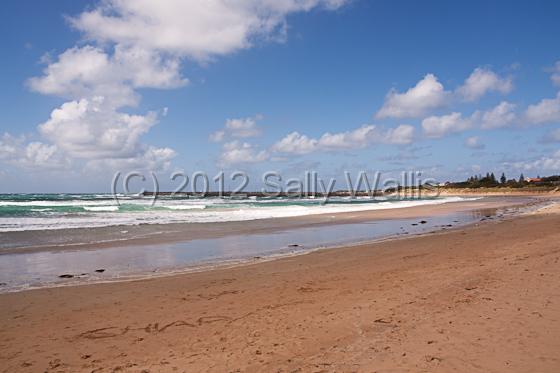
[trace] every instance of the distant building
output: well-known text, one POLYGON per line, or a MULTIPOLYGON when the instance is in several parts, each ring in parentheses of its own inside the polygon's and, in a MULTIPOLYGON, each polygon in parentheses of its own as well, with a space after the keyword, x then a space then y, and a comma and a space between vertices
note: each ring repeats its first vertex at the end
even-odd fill
POLYGON ((526 178, 525 181, 529 183, 541 182, 544 180, 541 178, 526 178))

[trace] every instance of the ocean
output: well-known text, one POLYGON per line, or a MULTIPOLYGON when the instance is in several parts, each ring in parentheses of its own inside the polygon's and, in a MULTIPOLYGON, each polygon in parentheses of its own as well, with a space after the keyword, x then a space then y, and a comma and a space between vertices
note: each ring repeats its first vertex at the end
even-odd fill
POLYGON ((116 199, 112 194, 0 194, 0 232, 86 228, 151 224, 191 223, 204 223, 253 220, 260 219, 301 216, 328 213, 335 213, 398 208, 463 201, 469 199, 458 197, 442 197, 398 199, 360 197, 356 198, 342 197, 331 197, 327 203, 321 198, 260 198, 254 197, 243 199, 219 198, 197 198, 181 196, 163 196, 154 201, 150 197, 118 195, 116 199))

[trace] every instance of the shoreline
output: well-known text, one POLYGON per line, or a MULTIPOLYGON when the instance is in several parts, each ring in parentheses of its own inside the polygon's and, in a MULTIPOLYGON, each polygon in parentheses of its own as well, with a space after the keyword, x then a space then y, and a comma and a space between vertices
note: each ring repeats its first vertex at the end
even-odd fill
POLYGON ((557 270, 560 257, 558 225, 560 221, 558 204, 543 210, 506 219, 419 236, 339 248, 236 267, 127 282, 44 289, 0 295, 3 306, 0 310, 0 360, 5 371, 34 371, 38 370, 91 371, 133 370, 166 371, 181 370, 260 371, 280 367, 285 370, 427 370, 492 371, 501 370, 554 372, 559 368, 560 300, 557 292, 560 276, 557 270))
POLYGON ((304 216, 284 217, 239 221, 204 223, 176 223, 164 224, 124 225, 104 227, 51 230, 13 231, 0 233, 1 242, 23 242, 13 247, 5 246, 0 248, 0 255, 47 251, 53 252, 66 250, 93 249, 150 244, 154 245, 203 239, 223 237, 236 234, 268 233, 295 228, 354 223, 368 221, 424 217, 426 209, 430 209, 430 214, 441 214, 479 209, 489 209, 533 202, 538 203, 545 197, 540 195, 504 196, 486 196, 471 195, 467 197, 481 197, 478 201, 463 201, 405 207, 334 213, 313 214, 304 216), (64 243, 47 243, 51 238, 55 238, 64 236, 64 243), (90 237, 96 241, 86 242, 90 237), (98 236, 106 237, 99 241, 98 236))
POLYGON ((316 251, 368 244, 407 237, 414 237, 476 223, 480 220, 502 219, 504 214, 518 214, 522 210, 542 205, 543 199, 512 198, 500 199, 485 198, 476 200, 393 209, 341 214, 334 216, 309 216, 305 225, 298 219, 297 229, 282 222, 294 223, 287 219, 269 222, 262 222, 259 230, 251 229, 247 231, 227 232, 215 229, 219 234, 217 238, 198 239, 191 237, 189 241, 165 244, 165 239, 136 246, 129 242, 109 248, 97 245, 87 245, 76 247, 65 247, 60 250, 28 250, 0 255, 3 259, 0 294, 38 289, 134 281, 242 266, 306 254, 316 251), (236 242, 239 253, 232 256, 223 253, 218 257, 212 257, 212 246, 223 247, 236 252, 231 242, 236 242), (202 256, 185 261, 183 253, 194 250, 210 250, 210 252, 200 252, 202 256), (40 260, 40 272, 33 272, 34 263, 40 260), (168 259, 165 264, 155 257, 158 253, 168 259), (119 263, 128 263, 132 260, 138 263, 123 268, 119 263), (333 236, 328 240, 316 238, 326 234, 333 236), (377 229, 378 233, 371 232, 361 237, 369 229, 377 229), (413 219, 422 219, 421 225, 413 219), (333 231, 338 231, 340 235, 333 235, 333 231), (19 275, 29 271, 30 275, 19 275), (168 262, 176 256, 175 262, 168 262), (143 262, 137 261, 144 256, 143 262), (371 228, 366 225, 374 223, 371 228))
MULTIPOLYGON (((72 287, 127 282, 142 281, 157 278, 177 276, 194 273, 235 268, 305 255, 324 250, 332 250, 410 238, 439 233, 467 227, 473 224, 478 224, 479 219, 460 222, 454 219, 452 224, 437 226, 426 226, 424 230, 417 232, 396 232, 385 235, 379 237, 340 243, 328 243, 324 245, 310 246, 297 244, 298 249, 291 250, 287 249, 277 250, 267 254, 252 256, 251 255, 238 258, 225 258, 184 265, 178 265, 168 268, 156 268, 155 270, 135 271, 108 278, 101 277, 91 278, 89 273, 84 273, 72 275, 67 273, 63 274, 72 278, 57 282, 48 282, 35 285, 26 285, 0 289, 0 294, 64 287, 72 287)), ((491 208, 479 216, 486 216, 482 219, 489 222, 494 219, 503 219, 504 215, 497 216, 490 212, 491 208)), ((458 217, 454 214, 442 215, 443 218, 458 217)), ((401 223, 406 223, 406 220, 394 219, 401 223)), ((435 217, 431 215, 424 218, 429 219, 435 217)), ((418 225, 418 220, 414 220, 414 225, 418 225)), ((343 225, 353 225, 350 223, 343 223, 343 225)), ((103 272, 108 271, 104 267, 103 272)))

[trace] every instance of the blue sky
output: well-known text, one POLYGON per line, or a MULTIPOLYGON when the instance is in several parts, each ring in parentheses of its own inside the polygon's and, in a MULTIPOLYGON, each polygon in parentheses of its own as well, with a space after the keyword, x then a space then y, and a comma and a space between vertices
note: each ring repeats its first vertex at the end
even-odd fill
MULTIPOLYGON (((288 176, 302 176, 305 169, 314 169, 325 177, 343 177, 343 171, 379 171, 391 175, 403 170, 418 170, 438 180, 463 179, 474 173, 505 172, 512 177, 560 173, 560 51, 557 44, 559 2, 474 1, 464 2, 434 1, 297 0, 224 2, 163 1, 152 4, 130 1, 59 1, 54 2, 8 1, 3 3, 1 77, 0 192, 58 192, 107 191, 115 171, 154 170, 165 181, 172 172, 202 170, 213 176, 217 171, 247 170, 256 180, 263 171, 276 170, 288 176)), ((172 188, 172 183, 163 181, 163 187, 172 188)))

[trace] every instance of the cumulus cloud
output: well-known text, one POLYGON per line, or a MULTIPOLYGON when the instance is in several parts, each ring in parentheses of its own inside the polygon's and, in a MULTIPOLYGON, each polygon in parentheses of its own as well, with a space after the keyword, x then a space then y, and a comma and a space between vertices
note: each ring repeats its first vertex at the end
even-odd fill
POLYGON ((479 68, 481 67, 475 69, 465 81, 464 84, 457 89, 457 93, 466 101, 476 101, 487 93, 492 91, 507 94, 513 89, 513 83, 511 77, 501 77, 491 70, 486 68, 479 68))
POLYGON ((218 163, 223 166, 238 164, 258 163, 269 159, 269 153, 265 150, 259 150, 254 146, 246 142, 241 142, 235 139, 234 141, 228 142, 223 145, 222 152, 218 163))
POLYGON ((51 145, 36 141, 30 142, 26 144, 24 136, 15 137, 5 132, 0 139, 0 160, 13 165, 31 169, 35 168, 40 169, 62 169, 67 168, 70 164, 70 160, 65 157, 55 145, 51 145))
POLYGON ((400 145, 409 144, 413 142, 415 132, 415 128, 410 125, 400 125, 395 128, 388 129, 386 133, 382 137, 382 142, 389 144, 395 144, 400 145))
POLYGON ((448 134, 464 131, 472 127, 472 122, 470 118, 463 118, 461 113, 457 112, 450 113, 452 114, 437 116, 431 116, 423 120, 421 124, 425 135, 432 138, 440 138, 448 134))
POLYGON ((69 99, 77 99, 87 97, 102 96, 112 103, 113 107, 132 106, 138 104, 138 97, 134 89, 141 88, 152 88, 167 89, 181 87, 189 81, 181 76, 179 61, 175 58, 165 58, 152 51, 144 50, 139 48, 116 46, 112 56, 97 47, 87 46, 70 48, 58 56, 58 60, 49 64, 44 70, 42 76, 30 78, 27 83, 32 90, 43 94, 54 95, 69 99))
POLYGON ((382 129, 374 125, 366 125, 351 131, 332 133, 327 132, 317 139, 308 137, 297 132, 293 132, 287 135, 272 146, 271 151, 286 154, 305 154, 313 152, 331 151, 364 148, 373 144, 379 143, 392 144, 408 144, 412 142, 414 135, 414 127, 409 125, 400 125, 396 128, 382 129))
POLYGON ((275 144, 273 145, 272 150, 276 152, 284 153, 289 154, 305 154, 310 153, 316 150, 318 141, 317 139, 310 138, 296 131, 294 131, 283 138, 275 144))
POLYGON ((560 92, 558 92, 555 98, 549 99, 542 99, 538 104, 529 105, 525 113, 525 119, 531 124, 541 124, 555 122, 560 122, 560 92))
POLYGON ((515 114, 516 105, 505 101, 502 102, 490 110, 483 112, 477 112, 472 116, 480 120, 481 128, 484 129, 493 129, 506 127, 512 125, 515 121, 517 117, 516 112, 515 114))
POLYGON ((140 143, 140 137, 149 131, 151 127, 157 123, 157 115, 153 112, 143 115, 132 115, 115 111, 103 96, 93 98, 67 102, 53 110, 49 119, 39 126, 39 132, 67 154, 73 157, 86 159, 115 158, 121 159, 141 156, 147 147, 140 143))
POLYGON ((380 110, 376 113, 376 118, 414 118, 422 116, 431 110, 442 107, 447 103, 449 96, 449 92, 445 90, 443 86, 438 80, 436 76, 432 74, 428 74, 414 86, 403 93, 399 93, 392 89, 387 95, 384 103, 380 110))
POLYGON ((257 124, 258 121, 263 119, 262 115, 258 114, 253 117, 231 119, 227 119, 224 128, 210 134, 209 139, 213 142, 223 142, 227 137, 240 138, 247 138, 260 136, 262 133, 262 129, 257 124))
POLYGON ((71 19, 71 24, 90 38, 97 41, 114 43, 126 46, 130 45, 202 61, 251 47, 259 40, 283 40, 286 32, 286 16, 292 13, 309 11, 314 8, 335 9, 343 5, 346 0, 246 0, 237 1, 221 0, 204 1, 194 0, 173 0, 151 1, 125 0, 105 0, 98 6, 71 19))
POLYGON ((233 119, 228 119, 226 122, 225 128, 230 132, 233 137, 238 137, 243 138, 259 136, 261 133, 261 129, 257 125, 257 121, 262 119, 262 115, 258 115, 254 117, 233 119))
POLYGON ((374 138, 378 134, 376 126, 372 125, 366 125, 354 130, 337 133, 332 133, 327 132, 320 137, 317 144, 321 149, 330 150, 342 149, 363 148, 367 146, 374 138))
POLYGON ((545 156, 535 160, 531 161, 523 161, 519 162, 507 163, 504 165, 511 167, 524 171, 532 171, 536 173, 541 173, 560 170, 560 150, 559 150, 549 156, 545 156))
POLYGON ((473 137, 468 137, 465 141, 465 146, 472 149, 484 149, 485 147, 486 146, 482 143, 481 142, 480 138, 476 136, 471 136, 473 137))
POLYGON ((475 127, 486 130, 501 128, 513 125, 519 119, 515 111, 517 105, 503 101, 496 106, 486 111, 475 111, 470 117, 463 117, 462 113, 454 112, 450 114, 439 116, 431 116, 422 120, 422 126, 425 136, 433 138, 440 138, 449 134, 461 132, 475 127))
MULTIPOLYGON (((140 99, 139 88, 172 89, 188 85, 188 80, 181 75, 181 64, 187 59, 206 61, 253 46, 257 41, 282 40, 287 31, 286 16, 296 12, 306 12, 316 8, 331 10, 340 8, 347 0, 244 0, 240 1, 218 0, 207 1, 179 0, 146 1, 142 0, 104 0, 69 20, 72 26, 86 34, 87 45, 71 47, 55 57, 47 55, 41 61, 47 65, 41 75, 28 79, 27 84, 32 91, 64 98, 67 102, 52 111, 50 118, 39 126, 39 133, 52 144, 29 144, 28 156, 39 163, 60 153, 66 157, 82 159, 89 167, 98 168, 124 166, 166 167, 176 154, 173 149, 159 148, 142 143, 141 139, 157 122, 157 115, 153 112, 137 115, 126 114, 122 108, 138 106, 140 99)), ((229 120, 224 129, 211 137, 216 141, 223 141, 226 135, 237 138, 255 137, 261 130, 255 125, 259 117, 229 120)), ((246 143, 230 143, 226 150, 232 159, 248 152, 246 143)), ((8 145, 4 145, 4 159, 8 151, 8 145)))
MULTIPOLYGON (((384 104, 376 114, 376 118, 415 118, 423 116, 435 109, 443 107, 451 101, 452 97, 451 93, 445 90, 443 85, 439 82, 436 76, 432 74, 428 74, 422 79, 415 86, 402 93, 392 90, 387 94, 384 104)), ((513 88, 512 77, 501 77, 491 70, 486 68, 476 68, 465 81, 464 84, 457 88, 455 97, 460 97, 467 101, 474 101, 480 98, 489 92, 499 92, 503 94, 509 93, 513 88)))
MULTIPOLYGON (((175 152, 168 148, 158 148, 142 143, 141 139, 158 121, 156 112, 149 112, 143 115, 132 115, 121 111, 122 107, 138 105, 139 98, 136 89, 143 88, 169 89, 184 86, 188 81, 181 77, 179 59, 166 57, 152 51, 136 47, 116 45, 112 53, 108 53, 97 47, 87 46, 70 48, 59 55, 56 61, 51 61, 40 76, 29 79, 28 84, 32 90, 43 94, 59 96, 70 100, 52 111, 49 119, 38 126, 39 133, 53 144, 56 149, 71 158, 83 160, 88 167, 103 170, 109 167, 127 166, 140 168, 157 167, 167 167, 175 152)), ((163 108, 164 116, 167 110, 163 108)))

